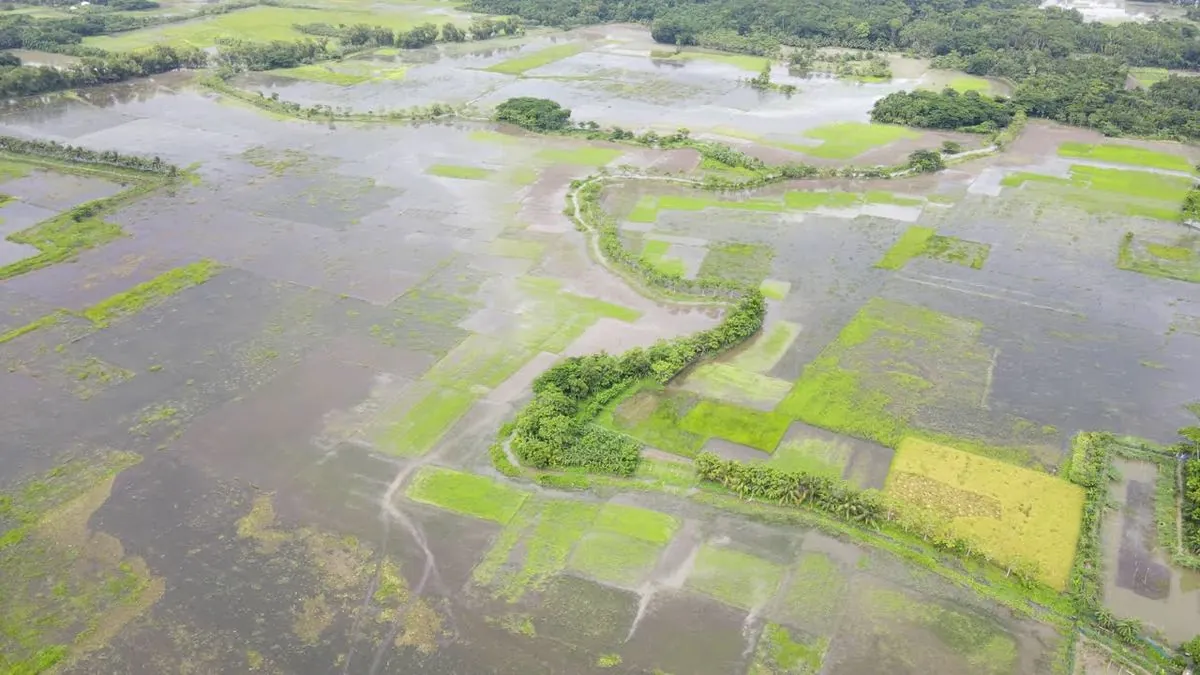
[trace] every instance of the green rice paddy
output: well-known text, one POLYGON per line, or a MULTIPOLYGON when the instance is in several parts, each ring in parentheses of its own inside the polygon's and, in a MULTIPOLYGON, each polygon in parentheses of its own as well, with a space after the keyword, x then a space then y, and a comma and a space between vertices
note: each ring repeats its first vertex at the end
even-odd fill
POLYGON ((774 249, 765 245, 734 242, 713 242, 709 244, 709 250, 701 263, 698 273, 699 277, 715 277, 738 281, 752 285, 758 285, 771 274, 774 249))
POLYGON ((694 566, 686 582, 686 587, 714 598, 730 606, 749 609, 761 606, 771 598, 779 587, 784 577, 784 567, 769 561, 732 548, 705 544, 697 554, 694 566))
POLYGON ((683 262, 680 258, 668 255, 671 243, 663 241, 650 239, 645 242, 641 255, 642 261, 664 274, 682 277, 685 272, 683 262))
POLYGON ((433 466, 425 466, 420 469, 409 484, 405 494, 410 499, 462 514, 500 523, 509 523, 525 502, 530 493, 494 481, 486 477, 433 466))
POLYGON ((704 437, 681 428, 680 424, 683 417, 695 402, 694 395, 680 391, 668 391, 654 381, 644 381, 633 387, 625 398, 619 399, 602 412, 596 423, 620 431, 654 448, 685 457, 695 456, 703 445, 704 437))
POLYGON ((573 42, 547 47, 537 51, 526 53, 486 68, 487 71, 512 75, 521 75, 529 71, 575 55, 587 49, 586 43, 573 42))
POLYGON ((798 324, 786 321, 779 321, 753 339, 750 343, 735 354, 728 362, 731 366, 754 372, 765 373, 775 366, 792 345, 801 329, 798 324))
POLYGON ((682 61, 699 60, 730 65, 748 72, 757 74, 770 63, 770 59, 749 55, 718 52, 684 51, 678 53, 657 51, 651 54, 652 58, 659 60, 678 60, 682 61))
POLYGON ((435 164, 426 169, 427 174, 441 177, 470 180, 485 180, 493 174, 492 170, 479 167, 443 164, 435 164))
POLYGON ((570 558, 570 567, 601 581, 623 585, 637 585, 653 567, 660 553, 678 528, 679 522, 670 515, 635 507, 613 504, 607 504, 600 509, 590 530, 580 541, 570 558))
POLYGON ((783 471, 796 471, 840 480, 851 455, 851 449, 844 444, 827 442, 814 439, 805 439, 782 442, 767 463, 783 471))
POLYGON ((873 148, 884 146, 900 140, 920 138, 920 133, 900 126, 854 122, 837 122, 814 128, 805 132, 805 137, 822 141, 819 146, 796 146, 797 150, 813 157, 832 159, 848 159, 856 157, 873 148))
POLYGON ((958 92, 963 93, 974 91, 982 94, 989 93, 991 89, 991 85, 989 81, 983 78, 969 75, 959 75, 950 80, 948 86, 958 92))
POLYGON ((1143 87, 1148 87, 1160 81, 1167 79, 1169 75, 1168 69, 1163 68, 1149 67, 1129 67, 1129 74, 1143 87))
POLYGON ((717 437, 769 452, 773 451, 782 438, 791 422, 788 416, 771 412, 764 412, 722 402, 703 399, 681 419, 681 427, 685 430, 706 438, 717 437))
POLYGON ((1177 244, 1168 244, 1139 240, 1130 233, 1123 240, 1120 245, 1117 264, 1118 268, 1158 277, 1200 284, 1200 243, 1192 236, 1183 236, 1177 244))
POLYGON ((1015 172, 1004 177, 1000 183, 1006 187, 1036 188, 1034 193, 1043 192, 1048 198, 1074 206, 1090 213, 1103 214, 1113 213, 1174 221, 1181 220, 1180 204, 1194 182, 1188 178, 1131 170, 1102 168, 1082 165, 1073 165, 1067 178, 1024 172, 1015 172))
POLYGON ((353 85, 368 81, 372 78, 367 75, 339 72, 325 66, 313 64, 309 64, 291 68, 272 70, 271 74, 287 78, 345 86, 353 85))
POLYGON ((908 228, 875 266, 883 269, 898 270, 904 267, 911 259, 921 255, 925 252, 931 238, 935 235, 936 231, 932 228, 920 226, 913 226, 908 228))
POLYGON ((714 400, 722 400, 749 405, 761 405, 774 406, 787 394, 791 387, 791 383, 785 380, 769 377, 753 371, 740 368, 728 363, 713 362, 698 365, 687 375, 686 386, 688 390, 714 400))
POLYGON ((1089 159, 1110 163, 1154 168, 1191 173, 1194 168, 1192 163, 1183 155, 1153 150, 1136 146, 1115 143, 1091 144, 1070 142, 1059 145, 1058 155, 1062 157, 1089 159))
POLYGON ((553 576, 565 569, 574 547, 589 529, 601 509, 598 505, 570 500, 530 499, 517 511, 473 573, 473 579, 478 584, 492 588, 496 596, 515 603, 528 591, 544 589, 553 576))
POLYGON ((449 386, 435 388, 419 401, 399 420, 387 426, 376 439, 376 446, 381 451, 392 455, 408 457, 422 455, 432 449, 451 427, 464 416, 478 398, 478 394, 468 390, 449 386))
POLYGON ((759 290, 767 299, 782 300, 786 298, 791 288, 791 283, 786 281, 767 279, 760 284, 759 290))
POLYGON ((622 154, 620 150, 609 148, 581 146, 570 148, 546 148, 536 153, 535 158, 548 163, 598 167, 608 165, 622 154))

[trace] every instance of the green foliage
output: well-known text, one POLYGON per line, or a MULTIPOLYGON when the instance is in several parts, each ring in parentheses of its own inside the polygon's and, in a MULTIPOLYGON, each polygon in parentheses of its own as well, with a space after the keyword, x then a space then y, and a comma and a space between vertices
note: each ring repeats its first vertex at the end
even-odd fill
POLYGON ((508 122, 529 130, 543 132, 560 131, 568 127, 571 111, 560 106, 557 102, 547 99, 528 97, 518 97, 509 99, 496 106, 494 116, 497 121, 508 122))
POLYGON ((1200 555, 1200 427, 1188 427, 1179 432, 1185 438, 1179 445, 1179 452, 1188 456, 1183 465, 1183 496, 1184 544, 1191 553, 1200 555))
POLYGON ((38 157, 78 164, 90 164, 174 176, 180 171, 177 166, 164 162, 158 157, 149 158, 137 155, 124 154, 114 151, 98 151, 80 146, 73 146, 53 141, 45 141, 37 139, 27 139, 8 136, 0 136, 0 152, 38 157))
POLYGON ((578 42, 559 44, 536 51, 527 53, 491 66, 485 69, 492 72, 514 75, 521 75, 526 72, 572 56, 581 52, 586 48, 586 44, 578 42))
POLYGON ((1007 126, 1012 119, 1012 111, 1009 105, 975 92, 961 93, 949 88, 939 93, 921 90, 909 92, 904 91, 892 93, 876 102, 871 112, 872 122, 942 129, 956 129, 977 131, 994 130, 1007 126))
POLYGON ((908 162, 908 166, 914 173, 932 173, 942 170, 945 166, 944 161, 940 153, 930 150, 916 150, 909 155, 908 162))
POLYGON ((534 400, 519 413, 515 422, 512 449, 522 463, 537 468, 579 467, 594 471, 628 476, 635 472, 639 461, 641 444, 629 437, 590 423, 602 408, 624 392, 634 381, 649 378, 665 383, 696 360, 718 352, 749 337, 760 328, 765 305, 760 293, 751 291, 729 311, 721 324, 714 328, 672 341, 661 341, 647 349, 636 348, 619 356, 602 354, 570 358, 541 374, 534 382, 534 400))
POLYGON ((1200 665, 1200 635, 1197 636, 1186 642, 1181 647, 1181 651, 1189 658, 1193 665, 1200 665))
POLYGON ((261 71, 295 67, 330 58, 335 54, 326 38, 295 40, 290 41, 280 40, 264 42, 231 38, 220 38, 218 42, 218 52, 215 60, 219 68, 228 73, 243 71, 261 71))
POLYGON ((896 270, 903 268, 908 261, 925 253, 930 241, 936 233, 935 229, 921 226, 911 226, 904 233, 886 253, 883 258, 875 266, 883 269, 896 270))
POLYGON ((698 476, 702 479, 719 484, 741 497, 790 506, 805 505, 864 526, 874 528, 882 524, 887 516, 886 503, 877 492, 856 490, 843 481, 826 476, 810 474, 798 471, 783 471, 768 464, 744 464, 730 460, 723 460, 713 453, 702 453, 694 460, 698 476))
POLYGON ((199 262, 173 269, 151 280, 141 283, 126 291, 119 293, 83 310, 81 314, 99 327, 106 327, 116 320, 137 313, 150 306, 156 305, 186 289, 206 282, 220 270, 222 266, 211 260, 204 260, 199 262))

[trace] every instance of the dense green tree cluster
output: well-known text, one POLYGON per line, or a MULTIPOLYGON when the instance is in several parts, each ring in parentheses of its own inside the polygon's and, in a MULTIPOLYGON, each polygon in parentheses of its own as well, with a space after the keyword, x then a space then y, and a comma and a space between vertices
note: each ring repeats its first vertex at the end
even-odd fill
POLYGON ((529 130, 541 132, 560 131, 569 128, 571 112, 556 102, 548 99, 531 97, 509 98, 495 108, 494 116, 497 121, 511 123, 529 130))
POLYGON ((78 63, 62 69, 46 66, 28 66, 18 65, 0 66, 0 96, 11 97, 31 95, 66 89, 118 82, 132 78, 161 73, 181 68, 195 68, 204 66, 208 56, 202 51, 192 47, 174 48, 162 44, 145 50, 99 57, 85 57, 78 63))
POLYGON ((871 113, 871 119, 875 122, 943 129, 959 129, 973 127, 997 129, 1008 125, 1012 117, 1011 106, 1005 101, 999 101, 975 92, 959 93, 950 88, 940 93, 920 90, 895 92, 877 101, 871 113))
POLYGON ((232 71, 240 71, 244 70, 257 71, 294 67, 303 64, 307 64, 328 58, 334 53, 327 38, 318 38, 290 41, 255 42, 246 40, 228 39, 219 40, 216 62, 219 67, 232 71))
POLYGON ((908 163, 908 167, 912 172, 919 173, 934 173, 942 170, 945 166, 944 161, 940 152, 932 150, 916 150, 909 155, 908 163))
POLYGON ((761 293, 752 289, 730 308, 719 326, 690 336, 659 342, 647 349, 635 348, 619 356, 601 354, 570 358, 542 373, 533 383, 534 398, 518 415, 514 423, 511 448, 523 464, 536 468, 584 468, 591 471, 631 476, 639 464, 641 444, 626 436, 595 425, 592 421, 601 408, 621 394, 636 381, 648 378, 665 383, 695 361, 740 343, 760 329, 765 312, 765 303, 761 293))
POLYGON ((1128 64, 1174 68, 1200 66, 1200 50, 1196 49, 1197 26, 1181 21, 1110 24, 1084 21, 1081 13, 1053 8, 1039 9, 1036 0, 884 0, 870 3, 852 0, 597 0, 593 2, 549 0, 471 0, 471 9, 497 14, 516 15, 538 24, 575 25, 622 21, 651 22, 654 40, 667 44, 700 44, 707 34, 739 35, 739 44, 782 44, 910 50, 933 57, 956 52, 964 57, 983 52, 995 54, 1026 53, 1059 59, 1070 54, 1098 54, 1117 57, 1128 64))
POLYGON ((104 165, 175 176, 178 172, 178 167, 169 163, 164 162, 158 157, 148 158, 143 156, 122 154, 115 151, 100 151, 48 141, 7 136, 0 136, 0 152, 29 155, 76 163, 104 165))
POLYGON ((1032 75, 1020 78, 1011 99, 990 97, 976 93, 959 94, 951 90, 940 92, 898 92, 879 100, 871 114, 874 121, 934 128, 991 131, 1006 124, 1011 116, 1019 112, 1068 124, 1090 127, 1109 135, 1131 135, 1191 139, 1200 138, 1200 78, 1171 76, 1145 89, 1126 90, 1128 68, 1113 59, 1097 57, 1079 57, 1052 61, 1032 75))
POLYGON ((1183 501, 1184 511, 1183 515, 1185 544, 1191 553, 1200 555, 1200 427, 1191 427, 1180 430, 1185 439, 1180 445, 1180 451, 1189 457, 1184 463, 1184 488, 1183 501))

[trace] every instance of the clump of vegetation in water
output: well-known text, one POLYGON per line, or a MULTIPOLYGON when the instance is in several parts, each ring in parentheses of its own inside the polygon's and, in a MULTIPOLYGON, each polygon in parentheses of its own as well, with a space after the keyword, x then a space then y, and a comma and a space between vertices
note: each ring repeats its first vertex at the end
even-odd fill
POLYGON ((568 128, 571 114, 570 110, 549 99, 529 97, 518 97, 506 100, 496 107, 494 116, 497 121, 508 122, 532 131, 545 132, 560 131, 568 128))

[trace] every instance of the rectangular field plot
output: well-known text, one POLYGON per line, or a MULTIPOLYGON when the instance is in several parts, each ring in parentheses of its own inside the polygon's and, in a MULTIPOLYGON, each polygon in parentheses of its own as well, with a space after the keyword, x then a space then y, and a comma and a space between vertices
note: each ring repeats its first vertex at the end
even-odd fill
POLYGON ((1059 145, 1058 152, 1060 157, 1089 159, 1109 163, 1156 168, 1191 173, 1194 167, 1185 156, 1129 145, 1113 143, 1091 144, 1069 142, 1059 145))
POLYGON ((1080 533, 1080 522, 1084 497, 1082 488, 1053 476, 917 439, 907 439, 898 446, 887 482, 886 492, 932 514, 1003 565, 1024 565, 1040 579, 1058 589, 1065 588, 1080 533))
POLYGON ((669 515, 634 507, 610 504, 603 506, 591 528, 578 543, 569 562, 569 567, 602 582, 631 587, 638 585, 653 568, 660 554, 679 526, 678 521, 669 515))
POLYGON ((906 230, 880 261, 875 264, 878 268, 896 270, 901 269, 913 258, 922 257, 960 265, 974 269, 981 269, 990 251, 990 245, 960 239, 955 237, 938 235, 932 227, 912 226, 906 230))
POLYGON ((523 505, 529 493, 496 482, 486 477, 433 466, 421 468, 406 490, 406 495, 412 500, 433 505, 455 512, 501 523, 508 523, 523 505))
POLYGON ((1034 195, 1063 202, 1094 214, 1119 214, 1174 221, 1181 219, 1180 205, 1193 183, 1192 179, 1141 171, 1103 168, 1083 165, 1073 165, 1067 178, 1026 172, 1011 173, 1000 180, 1003 187, 1020 187, 1034 195))
POLYGON ((721 438, 769 452, 774 450, 791 422, 790 418, 780 414, 771 412, 762 412, 725 403, 708 400, 703 400, 690 410, 681 421, 681 427, 685 430, 706 438, 721 438))
POLYGON ((780 565, 736 549, 706 543, 698 553, 693 567, 685 586, 735 607, 750 609, 763 605, 775 594, 784 577, 784 569, 780 565))
POLYGON ((986 405, 989 394, 988 375, 997 354, 981 340, 983 325, 976 321, 947 315, 919 306, 877 298, 868 301, 836 337, 804 370, 800 379, 775 411, 805 423, 894 447, 906 436, 942 437, 953 445, 1022 464, 1057 456, 1060 451, 1043 432, 1049 430, 1011 416, 994 417, 986 405))
POLYGON ((654 448, 667 452, 687 457, 695 456, 706 441, 704 436, 683 429, 680 425, 683 418, 697 403, 700 397, 686 391, 664 389, 661 385, 648 381, 635 386, 625 397, 600 415, 598 424, 621 431, 654 448))
POLYGON ((1200 235, 1185 235, 1173 243, 1159 243, 1135 237, 1132 233, 1128 233, 1121 242, 1118 255, 1118 268, 1143 274, 1193 283, 1200 283, 1200 235))

